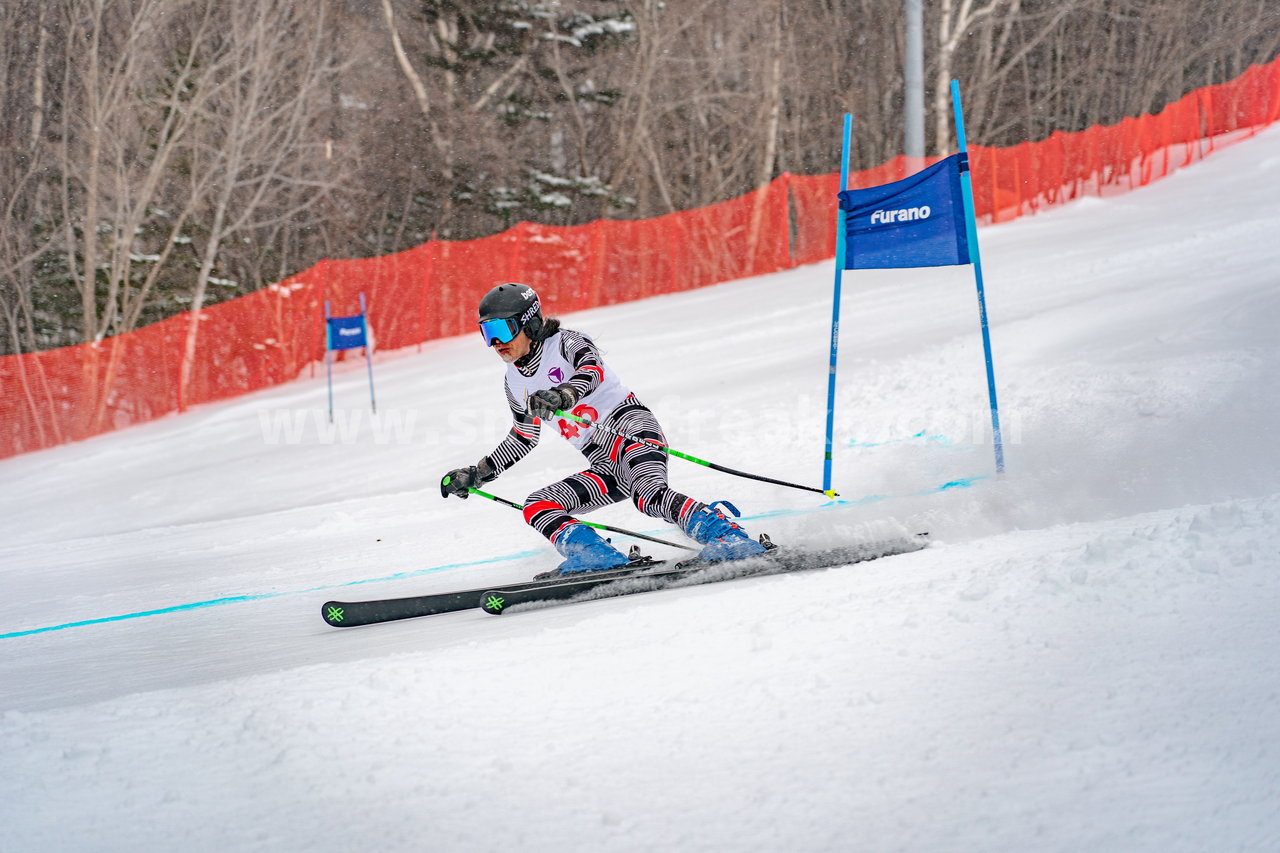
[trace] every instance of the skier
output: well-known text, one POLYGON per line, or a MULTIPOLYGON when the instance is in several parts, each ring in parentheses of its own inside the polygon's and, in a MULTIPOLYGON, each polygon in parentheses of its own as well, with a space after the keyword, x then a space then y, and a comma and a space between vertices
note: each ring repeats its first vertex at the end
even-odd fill
POLYGON ((608 570, 630 562, 591 528, 571 517, 571 513, 591 511, 629 498, 642 513, 676 524, 703 547, 698 557, 707 560, 739 559, 761 553, 766 549, 716 507, 722 503, 737 517, 737 509, 723 500, 708 505, 668 488, 666 452, 645 441, 630 441, 608 432, 666 444, 663 432, 655 417, 604 363, 594 342, 582 333, 562 328, 557 318, 544 319, 537 293, 527 285, 507 282, 488 291, 478 306, 481 337, 507 365, 505 390, 515 423, 496 449, 473 465, 448 472, 441 482, 441 496, 468 497, 469 489, 493 480, 529 453, 539 440, 541 421, 552 425, 590 461, 587 469, 536 491, 525 500, 524 520, 549 540, 564 558, 560 574, 608 570), (559 410, 589 419, 597 428, 553 416, 559 410))

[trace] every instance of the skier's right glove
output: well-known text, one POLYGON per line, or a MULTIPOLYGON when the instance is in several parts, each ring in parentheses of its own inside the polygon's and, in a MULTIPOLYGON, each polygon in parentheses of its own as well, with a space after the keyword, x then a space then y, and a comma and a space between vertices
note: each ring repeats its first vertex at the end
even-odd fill
POLYGON ((473 465, 465 468, 455 469, 447 473, 441 481, 440 488, 442 499, 452 495, 465 499, 469 496, 469 489, 482 483, 477 467, 473 465))
POLYGON ((451 494, 466 500, 470 493, 469 489, 476 487, 493 480, 498 476, 489 458, 485 456, 475 465, 450 471, 443 477, 440 485, 441 495, 445 499, 451 494))

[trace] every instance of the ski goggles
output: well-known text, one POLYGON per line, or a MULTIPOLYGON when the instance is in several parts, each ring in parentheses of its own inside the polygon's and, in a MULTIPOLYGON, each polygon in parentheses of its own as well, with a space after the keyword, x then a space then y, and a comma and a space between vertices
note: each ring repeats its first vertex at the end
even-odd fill
POLYGON ((495 339, 498 343, 508 343, 513 340, 520 331, 521 326, 517 318, 498 318, 479 322, 481 335, 487 346, 492 346, 495 339))

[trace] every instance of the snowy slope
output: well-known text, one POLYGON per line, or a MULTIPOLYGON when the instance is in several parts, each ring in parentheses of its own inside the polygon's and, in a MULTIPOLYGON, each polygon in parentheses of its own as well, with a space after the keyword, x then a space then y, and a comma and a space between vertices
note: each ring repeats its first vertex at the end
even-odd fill
MULTIPOLYGON (((846 275, 835 504, 673 461, 672 484, 703 499, 729 497, 778 541, 826 542, 928 528, 930 549, 862 566, 699 587, 492 618, 478 611, 337 632, 318 618, 324 599, 402 595, 523 579, 555 558, 513 511, 481 500, 441 501, 439 475, 488 451, 507 429, 499 362, 470 335, 379 358, 379 421, 369 419, 363 365, 351 362, 338 378, 339 425, 324 425, 325 383, 318 377, 97 439, 0 462, 0 684, 0 816, 5 850, 847 850, 1280 850, 1280 547, 1279 245, 1280 128, 1128 196, 1087 200, 981 233, 1010 474, 995 480, 971 277, 963 268, 846 275)), ((727 465, 817 484, 820 479, 831 269, 828 264, 564 318, 598 337, 611 364, 662 419, 674 447, 727 465)), ((552 437, 492 490, 513 499, 582 466, 566 443, 552 437)), ((670 532, 622 505, 595 518, 655 533, 670 532)))

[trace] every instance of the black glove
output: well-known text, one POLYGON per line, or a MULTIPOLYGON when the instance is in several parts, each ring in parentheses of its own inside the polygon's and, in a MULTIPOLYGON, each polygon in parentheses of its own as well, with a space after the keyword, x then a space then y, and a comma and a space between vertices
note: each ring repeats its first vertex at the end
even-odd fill
POLYGON ((442 479, 440 487, 442 497, 446 498, 451 494, 466 499, 469 495, 469 489, 497 479, 498 473, 487 455, 475 465, 453 470, 447 473, 442 479))
POLYGON ((446 498, 451 494, 464 499, 468 497, 470 488, 478 485, 482 482, 477 467, 473 465, 465 468, 456 469, 449 472, 443 477, 440 485, 441 497, 446 498))
POLYGON ((573 386, 566 383, 547 390, 537 391, 528 398, 527 405, 531 415, 543 420, 551 419, 557 410, 566 411, 571 409, 578 399, 577 393, 573 386))

